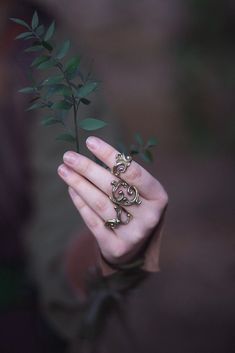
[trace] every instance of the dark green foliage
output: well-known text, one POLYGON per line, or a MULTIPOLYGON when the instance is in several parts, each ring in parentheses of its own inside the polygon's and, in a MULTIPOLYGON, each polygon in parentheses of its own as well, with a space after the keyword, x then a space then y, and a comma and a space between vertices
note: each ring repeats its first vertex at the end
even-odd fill
MULTIPOLYGON (((78 110, 80 103, 88 106, 91 102, 91 97, 98 87, 100 83, 90 79, 91 71, 86 75, 82 72, 80 67, 81 61, 80 56, 75 56, 67 58, 71 44, 68 39, 58 46, 50 41, 56 35, 56 26, 54 20, 47 29, 40 22, 37 12, 35 11, 29 24, 21 19, 11 18, 12 21, 23 27, 23 31, 15 38, 20 40, 29 41, 29 47, 25 49, 25 52, 35 54, 31 64, 32 69, 42 70, 43 73, 47 72, 46 76, 40 83, 31 83, 30 87, 21 88, 18 92, 32 95, 28 111, 39 109, 47 109, 46 115, 42 120, 42 125, 49 126, 59 123, 66 132, 58 136, 58 140, 76 143, 76 148, 79 153, 79 128, 88 131, 94 131, 108 125, 105 121, 93 118, 82 119, 78 121, 78 110), (70 128, 71 123, 69 114, 70 110, 73 114, 73 129, 70 128)), ((135 134, 135 139, 136 143, 130 149, 131 155, 140 154, 141 158, 146 161, 152 161, 152 156, 150 148, 156 145, 156 140, 153 138, 149 139, 145 145, 142 138, 139 134, 135 134)))
POLYGON ((27 110, 29 111, 37 109, 48 109, 52 112, 43 118, 42 123, 45 126, 50 126, 56 124, 61 124, 67 131, 56 138, 59 140, 71 142, 76 142, 77 151, 79 151, 79 143, 78 126, 87 131, 99 129, 107 124, 101 120, 93 119, 84 119, 79 124, 77 114, 80 103, 87 105, 92 101, 85 98, 93 92, 97 87, 99 83, 83 79, 84 75, 80 72, 80 56, 69 57, 64 64, 62 61, 68 55, 71 44, 69 40, 64 41, 58 48, 50 42, 56 31, 55 21, 52 22, 46 30, 40 22, 37 12, 35 10, 30 25, 21 19, 12 18, 11 20, 27 29, 18 35, 15 39, 30 40, 30 46, 24 51, 29 53, 32 52, 37 55, 33 60, 31 66, 33 69, 44 70, 48 72, 46 77, 39 84, 32 84, 28 87, 23 88, 18 92, 32 95, 31 104, 27 110), (70 132, 69 121, 65 122, 68 118, 67 114, 63 116, 63 120, 59 117, 59 113, 66 113, 71 110, 73 112, 74 134, 70 132))
POLYGON ((145 143, 143 139, 139 133, 136 133, 135 136, 135 142, 130 148, 130 153, 131 155, 135 155, 140 154, 138 155, 142 158, 141 159, 148 163, 153 161, 153 155, 151 149, 150 151, 151 148, 156 146, 157 145, 157 141, 155 137, 152 137, 148 139, 146 143, 145 143))

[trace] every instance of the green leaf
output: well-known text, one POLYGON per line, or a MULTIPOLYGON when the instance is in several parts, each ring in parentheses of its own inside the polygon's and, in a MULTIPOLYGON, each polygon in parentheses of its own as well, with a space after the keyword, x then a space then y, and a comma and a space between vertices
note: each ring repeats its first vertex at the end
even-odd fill
POLYGON ((41 102, 37 102, 39 103, 35 103, 25 110, 28 111, 29 111, 37 109, 44 108, 45 106, 45 104, 41 102))
POLYGON ((52 105, 52 109, 67 110, 71 109, 72 105, 72 104, 64 100, 57 102, 52 105))
POLYGON ((41 63, 42 64, 37 65, 37 68, 42 70, 45 69, 51 68, 55 66, 57 64, 55 60, 52 58, 50 58, 50 59, 46 61, 41 63))
POLYGON ((140 156, 145 162, 150 163, 148 162, 153 162, 153 156, 150 150, 146 150, 140 154, 140 156))
POLYGON ((53 35, 55 31, 55 21, 53 21, 49 27, 45 35, 44 40, 45 41, 46 41, 50 40, 53 35))
POLYGON ((17 92, 21 93, 30 94, 35 92, 37 90, 33 87, 26 87, 21 89, 17 92))
POLYGON ((68 40, 66 40, 62 45, 60 49, 58 51, 56 55, 56 58, 60 60, 63 59, 66 55, 70 47, 70 41, 68 40))
POLYGON ((130 148, 130 154, 134 155, 139 154, 139 148, 135 145, 131 145, 130 148))
POLYGON ((16 40, 21 39, 26 39, 33 34, 31 33, 33 32, 24 32, 20 34, 16 37, 15 38, 16 40))
POLYGON ((72 91, 71 91, 70 87, 67 86, 63 84, 55 84, 50 86, 49 87, 46 96, 48 98, 55 94, 59 94, 64 96, 66 97, 70 97, 72 95, 72 91))
POLYGON ((56 140, 63 141, 72 142, 72 143, 76 142, 76 141, 75 137, 71 134, 67 133, 64 133, 60 135, 56 138, 56 140))
POLYGON ((90 94, 97 88, 98 84, 97 82, 88 82, 90 83, 86 83, 85 85, 78 89, 77 96, 81 98, 85 98, 86 97, 90 94))
POLYGON ((92 102, 91 101, 85 98, 82 98, 81 101, 84 105, 88 105, 92 102))
POLYGON ((29 47, 23 51, 27 52, 35 52, 39 51, 43 49, 43 46, 39 45, 34 45, 30 47, 29 47))
POLYGON ((92 118, 88 118, 83 120, 79 122, 79 124, 82 129, 88 131, 96 130, 102 128, 108 124, 104 121, 92 118))
POLYGON ((66 63, 65 67, 65 71, 68 76, 70 76, 76 72, 80 63, 80 58, 78 57, 74 57, 72 58, 66 63))
POLYGON ((47 49, 48 51, 52 51, 53 50, 53 46, 49 43, 45 41, 42 41, 42 43, 43 47, 47 49))
POLYGON ((43 34, 45 30, 44 25, 40 25, 36 30, 36 32, 38 35, 39 36, 43 35, 43 34))
POLYGON ((33 61, 31 65, 33 68, 33 66, 37 67, 41 64, 50 60, 50 57, 49 56, 41 55, 43 56, 36 57, 33 61))
POLYGON ((55 117, 47 116, 49 117, 45 117, 41 122, 41 124, 45 126, 49 126, 59 123, 61 123, 61 121, 57 119, 53 118, 55 117))
POLYGON ((42 84, 45 85, 51 85, 59 83, 63 80, 64 76, 62 74, 58 74, 58 75, 51 76, 44 80, 42 84))
POLYGON ((30 30, 31 28, 30 27, 24 20, 16 18, 10 18, 10 20, 16 23, 25 27, 30 30))
POLYGON ((143 139, 139 133, 136 133, 135 135, 135 139, 138 144, 142 146, 143 144, 143 139))
POLYGON ((149 139, 147 142, 146 148, 152 147, 156 146, 158 142, 156 138, 154 137, 150 138, 149 139))
POLYGON ((31 25, 33 30, 34 30, 38 27, 39 23, 39 20, 38 15, 36 10, 33 15, 31 25))

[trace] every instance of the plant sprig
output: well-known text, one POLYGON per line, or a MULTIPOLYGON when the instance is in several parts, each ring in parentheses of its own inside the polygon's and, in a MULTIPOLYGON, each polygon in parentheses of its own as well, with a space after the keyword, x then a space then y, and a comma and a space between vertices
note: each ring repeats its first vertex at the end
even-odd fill
MULTIPOLYGON (((88 105, 91 103, 91 96, 98 88, 99 82, 92 79, 90 70, 86 75, 81 69, 81 61, 80 56, 73 56, 68 58, 71 45, 70 41, 66 40, 61 44, 57 46, 53 41, 56 31, 56 25, 54 20, 47 29, 40 22, 37 11, 35 11, 29 24, 22 19, 16 18, 11 18, 12 21, 23 27, 24 31, 17 35, 16 39, 30 42, 30 46, 25 49, 28 54, 34 54, 34 58, 31 64, 31 69, 39 70, 47 72, 46 78, 36 83, 33 79, 31 86, 25 87, 19 90, 20 93, 31 95, 30 105, 26 110, 46 109, 47 111, 41 121, 44 126, 50 126, 58 124, 65 130, 55 139, 62 141, 66 141, 75 144, 78 153, 80 149, 80 140, 79 133, 80 129, 87 131, 94 131, 108 125, 105 121, 91 117, 82 119, 78 115, 78 111, 81 104, 88 105), (73 117, 71 122, 69 116, 70 111, 73 117)), ((156 139, 151 137, 145 144, 140 134, 135 134, 135 143, 126 149, 132 155, 138 155, 146 162, 153 162, 153 156, 150 149, 157 144, 156 139)))
POLYGON ((27 110, 29 111, 37 109, 47 109, 49 113, 42 120, 43 125, 48 126, 56 124, 60 124, 66 130, 56 138, 60 140, 76 143, 76 149, 79 153, 79 128, 88 131, 93 131, 101 128, 107 125, 105 121, 94 118, 78 119, 78 111, 80 104, 88 105, 91 103, 90 96, 97 88, 99 83, 90 79, 90 74, 84 75, 81 71, 80 65, 81 61, 79 56, 74 56, 65 61, 65 59, 69 52, 71 45, 69 40, 64 41, 58 48, 51 41, 56 31, 55 21, 52 22, 47 29, 40 23, 37 11, 35 11, 30 24, 21 19, 15 18, 11 18, 12 21, 22 26, 26 30, 20 34, 15 38, 31 42, 30 46, 24 51, 38 54, 32 62, 31 67, 34 69, 43 70, 52 69, 43 80, 38 83, 33 83, 31 86, 20 89, 19 92, 32 95, 31 104, 27 110), (72 132, 67 120, 70 111, 73 112, 74 133, 72 132))

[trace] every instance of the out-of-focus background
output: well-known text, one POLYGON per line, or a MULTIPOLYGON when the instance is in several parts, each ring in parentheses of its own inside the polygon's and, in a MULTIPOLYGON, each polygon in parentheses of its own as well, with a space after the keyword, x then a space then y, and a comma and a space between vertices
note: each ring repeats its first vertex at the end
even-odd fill
POLYGON ((167 0, 163 1, 63 0, 18 1, 0 0, 0 7, 0 253, 0 353, 81 352, 81 345, 76 336, 76 319, 72 308, 76 299, 66 277, 65 262, 74 240, 84 228, 68 198, 66 188, 58 179, 55 171, 67 146, 54 141, 54 129, 41 127, 37 116, 25 112, 27 99, 16 91, 27 84, 27 69, 32 59, 23 52, 23 44, 13 40, 20 28, 9 21, 9 17, 21 17, 29 21, 35 8, 47 25, 55 17, 60 39, 71 38, 74 52, 80 52, 86 62, 93 61, 93 74, 104 83, 89 111, 108 122, 112 126, 101 134, 112 143, 120 136, 127 145, 133 141, 134 132, 141 132, 144 138, 155 135, 159 142, 154 154, 154 164, 145 166, 165 185, 170 199, 161 254, 161 273, 153 276, 133 292, 123 306, 126 313, 127 328, 113 316, 102 331, 93 352, 144 352, 235 353, 234 337, 235 319, 235 227, 234 184, 235 120, 234 116, 235 58, 234 36, 235 2, 230 0, 167 0), (59 314, 49 309, 52 301, 63 303, 66 313, 59 314))

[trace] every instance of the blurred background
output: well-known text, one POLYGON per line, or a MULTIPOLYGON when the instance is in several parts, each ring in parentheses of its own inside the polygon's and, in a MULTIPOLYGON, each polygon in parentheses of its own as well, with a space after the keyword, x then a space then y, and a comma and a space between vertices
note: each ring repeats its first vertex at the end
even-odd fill
POLYGON ((55 172, 67 145, 54 141, 55 129, 40 127, 39 120, 40 114, 25 113, 28 100, 16 91, 28 83, 27 69, 33 59, 23 52, 24 45, 14 39, 21 29, 15 24, 9 21, 9 17, 19 17, 29 21, 35 8, 46 25, 56 18, 59 40, 71 38, 74 52, 81 53, 86 63, 93 62, 93 75, 102 81, 102 86, 88 112, 109 122, 109 128, 99 134, 113 144, 120 137, 127 145, 133 142, 134 132, 140 132, 145 139, 154 135, 159 143, 154 152, 153 165, 144 165, 162 182, 168 193, 170 199, 161 251, 161 273, 152 276, 135 290, 123 304, 128 330, 112 315, 96 341, 94 352, 144 352, 235 353, 234 331, 235 327, 235 224, 234 187, 235 167, 234 163, 235 141, 234 93, 235 83, 235 3, 231 0, 154 0, 137 1, 91 0, 50 0, 26 1, 0 0, 0 147, 0 353, 35 352, 81 352, 83 348, 77 337, 77 315, 73 309, 78 299, 66 270, 74 240, 84 228, 67 195, 67 191, 55 172), (53 303, 61 303, 63 310, 55 310, 53 303))

